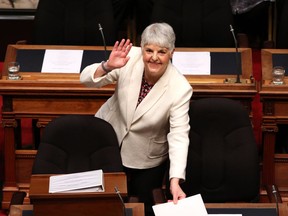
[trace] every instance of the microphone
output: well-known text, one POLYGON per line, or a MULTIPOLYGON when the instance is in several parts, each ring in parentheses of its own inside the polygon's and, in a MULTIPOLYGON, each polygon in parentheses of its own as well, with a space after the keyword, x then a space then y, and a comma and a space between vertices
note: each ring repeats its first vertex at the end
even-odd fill
POLYGON ((272 185, 272 192, 274 196, 276 204, 276 210, 277 216, 279 216, 279 203, 277 189, 276 191, 275 185, 272 185))
POLYGON ((100 23, 97 25, 99 26, 99 30, 101 33, 103 43, 104 47, 104 51, 105 61, 107 61, 107 50, 105 38, 103 31, 103 29, 100 23))
POLYGON ((119 190, 118 189, 116 185, 114 188, 116 193, 118 196, 122 204, 124 212, 124 216, 126 216, 126 209, 124 201, 121 195, 119 190))
POLYGON ((240 67, 239 56, 238 47, 238 43, 236 37, 234 33, 234 30, 231 24, 230 26, 230 30, 232 34, 234 40, 236 51, 235 55, 236 65, 236 72, 237 74, 235 83, 241 83, 240 78, 240 72, 241 74, 240 67))

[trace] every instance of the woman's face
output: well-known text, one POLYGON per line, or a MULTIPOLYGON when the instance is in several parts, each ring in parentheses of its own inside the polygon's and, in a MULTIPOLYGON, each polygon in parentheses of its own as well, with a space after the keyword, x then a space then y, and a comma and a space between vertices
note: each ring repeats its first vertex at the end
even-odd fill
POLYGON ((157 46, 159 45, 148 44, 150 45, 145 45, 142 50, 144 66, 145 70, 145 77, 146 81, 151 82, 155 84, 158 80, 165 72, 168 65, 173 54, 173 50, 171 53, 168 48, 157 46))

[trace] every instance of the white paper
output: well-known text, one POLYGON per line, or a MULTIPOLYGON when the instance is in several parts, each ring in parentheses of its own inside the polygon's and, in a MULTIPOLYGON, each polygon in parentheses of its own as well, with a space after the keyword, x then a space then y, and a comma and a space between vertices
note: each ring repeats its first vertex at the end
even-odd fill
POLYGON ((179 200, 177 204, 172 203, 174 202, 169 202, 161 204, 155 205, 152 207, 155 214, 155 216, 189 216, 193 215, 198 216, 204 216, 208 215, 208 214, 201 196, 200 194, 196 194, 198 195, 191 196, 181 200, 179 200))
POLYGON ((51 176, 50 178, 49 185, 49 193, 64 192, 104 192, 103 171, 101 170, 93 170, 95 171, 91 171, 75 173, 62 175, 51 176))
POLYGON ((178 68, 181 73, 185 75, 210 75, 211 73, 211 61, 210 52, 185 52, 175 51, 173 55, 172 61, 174 65, 178 68))
POLYGON ((83 50, 60 50, 47 49, 45 52, 44 58, 42 66, 41 72, 50 73, 80 73, 81 66, 83 53, 83 50))

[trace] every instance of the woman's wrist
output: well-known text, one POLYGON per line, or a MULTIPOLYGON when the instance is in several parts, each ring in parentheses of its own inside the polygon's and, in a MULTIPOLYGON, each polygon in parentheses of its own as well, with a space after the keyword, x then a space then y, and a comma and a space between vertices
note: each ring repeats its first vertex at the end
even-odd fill
POLYGON ((106 74, 112 71, 107 65, 107 62, 106 61, 102 61, 101 64, 101 68, 102 66, 103 72, 104 70, 106 74))
POLYGON ((170 183, 172 185, 179 185, 179 183, 180 179, 178 178, 171 178, 170 183))

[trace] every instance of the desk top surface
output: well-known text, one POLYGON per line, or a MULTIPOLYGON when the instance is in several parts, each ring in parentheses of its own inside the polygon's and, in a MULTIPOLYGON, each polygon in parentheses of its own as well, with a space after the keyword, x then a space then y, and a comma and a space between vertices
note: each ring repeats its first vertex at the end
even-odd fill
MULTIPOLYGON (((88 93, 91 92, 102 92, 113 93, 115 88, 115 84, 108 85, 101 88, 89 88, 83 85, 80 81, 79 74, 61 74, 39 73, 32 73, 26 72, 22 74, 23 80, 7 80, 7 76, 3 76, 0 80, 0 90, 2 94, 8 93, 13 91, 20 93, 25 90, 25 92, 31 92, 35 91, 39 92, 50 91, 54 93, 58 91, 65 92, 72 92, 79 91, 88 93)), ((235 78, 231 75, 229 79, 228 77, 223 75, 214 75, 206 76, 197 75, 193 76, 185 76, 193 88, 194 92, 240 92, 243 94, 255 94, 257 91, 257 83, 251 83, 251 80, 247 79, 241 79, 241 83, 235 83, 235 78)))

